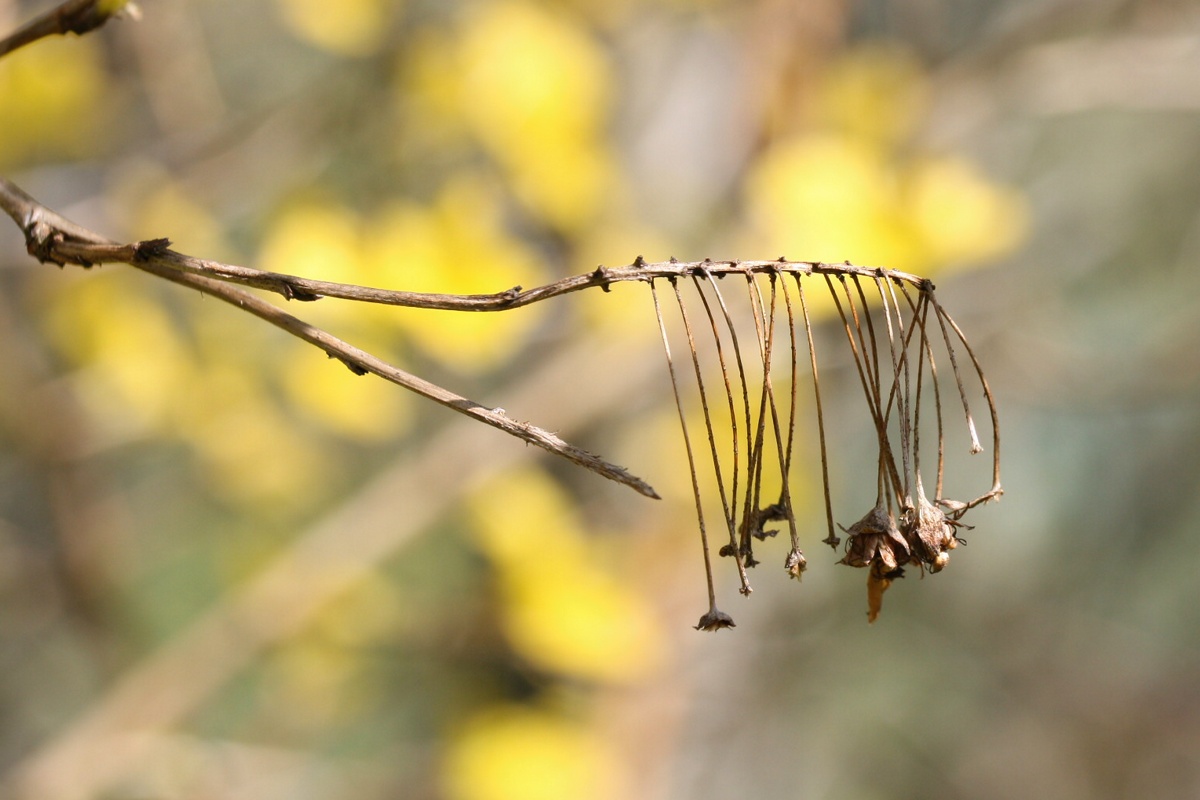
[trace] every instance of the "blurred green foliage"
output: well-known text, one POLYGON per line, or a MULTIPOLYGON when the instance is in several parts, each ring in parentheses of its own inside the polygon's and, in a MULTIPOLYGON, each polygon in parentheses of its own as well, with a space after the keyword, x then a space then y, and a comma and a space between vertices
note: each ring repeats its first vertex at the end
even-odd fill
MULTIPOLYGON (((879 624, 864 624, 860 577, 821 548, 823 508, 803 469, 793 495, 811 511, 804 544, 813 568, 799 586, 762 574, 734 629, 711 638, 690 630, 704 595, 689 489, 646 292, 624 285, 504 314, 456 314, 319 301, 293 311, 400 365, 508 409, 627 464, 661 490, 663 503, 635 499, 342 366, 243 315, 119 267, 57 271, 33 263, 13 225, 0 243, 0 791, 11 797, 445 797, 457 800, 647 797, 1193 797, 1200 788, 1197 606, 1195 602, 1198 349, 1192 294, 1200 202, 1195 3, 951 3, 620 0, 180 2, 143 4, 143 16, 78 38, 39 42, 0 61, 0 169, 44 202, 114 238, 170 237, 182 252, 310 277, 421 291, 482 294, 648 257, 801 258, 883 265, 937 277, 942 299, 973 339, 1000 399, 1007 460, 1005 503, 981 511, 953 570, 893 592, 879 624), (622 399, 599 417, 574 410, 585 394, 612 383, 622 399)), ((836 452, 868 452, 874 439, 844 361, 829 369, 836 452)), ((9 30, 48 4, 0 1, 0 27, 9 30)), ((834 494, 856 501, 864 476, 843 474, 834 494)))

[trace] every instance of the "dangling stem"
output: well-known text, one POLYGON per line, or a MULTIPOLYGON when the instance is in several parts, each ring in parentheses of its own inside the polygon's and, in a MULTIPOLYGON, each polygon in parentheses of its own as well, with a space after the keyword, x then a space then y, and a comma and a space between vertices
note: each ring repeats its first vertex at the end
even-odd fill
POLYGON ((699 529, 702 545, 709 603, 709 614, 717 614, 715 588, 700 489, 693 451, 688 430, 669 342, 654 282, 650 281, 651 294, 669 371, 675 402, 683 436, 694 497, 699 529))
POLYGON ((1000 436, 998 414, 994 398, 979 361, 964 334, 956 323, 937 301, 936 297, 930 288, 929 296, 937 314, 945 338, 966 414, 972 438, 972 453, 981 452, 982 448, 978 441, 973 420, 970 415, 965 394, 948 336, 944 325, 949 324, 968 353, 981 384, 983 393, 989 409, 993 431, 993 486, 989 492, 966 504, 966 508, 994 499, 1003 493, 1000 478, 1000 436))
POLYGON ((837 534, 832 509, 828 457, 823 411, 819 382, 819 372, 811 321, 801 275, 794 275, 799 294, 810 358, 810 364, 812 372, 820 454, 823 494, 827 523, 828 534, 824 542, 836 550, 841 541, 837 534))
MULTIPOLYGON (((862 326, 848 288, 843 279, 842 284, 854 321, 854 331, 837 294, 828 276, 826 276, 831 295, 841 317, 869 409, 876 427, 881 461, 886 464, 886 471, 893 484, 899 486, 900 482, 887 434, 886 420, 883 416, 881 399, 876 386, 872 384, 869 372, 864 362, 866 355, 866 343, 862 336, 862 326), (855 329, 859 336, 858 342, 862 343, 862 354, 853 334, 855 329)), ((877 357, 874 372, 878 373, 877 357)), ((872 345, 872 353, 876 352, 872 345)))
POLYGON ((742 557, 738 550, 736 534, 736 509, 739 487, 741 456, 739 449, 739 436, 738 421, 728 367, 717 322, 703 285, 700 279, 709 277, 707 273, 697 273, 691 275, 711 327, 723 381, 730 416, 733 465, 732 485, 727 496, 722 485, 721 500, 729 536, 729 545, 738 567, 739 575, 745 577, 745 569, 742 557))
MULTIPOLYGON (((690 320, 676 280, 672 279, 671 283, 681 315, 688 342, 700 396, 718 488, 727 521, 730 523, 730 534, 732 540, 733 534, 732 519, 712 423, 711 413, 701 367, 690 320)), ((739 556, 737 560, 744 593, 749 593, 750 589, 743 564, 739 556)))

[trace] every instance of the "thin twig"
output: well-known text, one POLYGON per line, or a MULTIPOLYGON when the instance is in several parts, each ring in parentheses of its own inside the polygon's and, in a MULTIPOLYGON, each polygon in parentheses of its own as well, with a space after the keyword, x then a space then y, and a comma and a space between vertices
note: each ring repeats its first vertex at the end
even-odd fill
MULTIPOLYGON (((736 327, 728 305, 716 281, 709 280, 709 283, 721 309, 729 333, 737 367, 742 398, 742 406, 744 413, 746 454, 745 458, 746 474, 745 500, 740 500, 735 492, 733 498, 734 514, 739 506, 743 508, 742 525, 734 525, 739 531, 747 518, 756 461, 753 434, 752 413, 749 394, 749 383, 736 327)), ((744 574, 745 553, 742 544, 735 538, 731 543, 731 548, 738 562, 739 571, 744 574)), ((705 275, 709 275, 707 262, 701 266, 705 275)), ((742 274, 750 279, 752 273, 739 271, 735 274, 742 274)), ((735 471, 740 468, 741 462, 735 462, 735 471)), ((748 585, 743 582, 742 591, 748 590, 748 585)))
POLYGON ((670 261, 649 263, 637 258, 630 266, 604 267, 528 290, 518 286, 493 294, 457 295, 400 291, 317 280, 203 259, 170 250, 168 239, 158 238, 116 246, 114 241, 72 223, 39 203, 14 184, 0 176, 0 205, 26 233, 31 253, 43 261, 88 267, 106 263, 152 262, 160 267, 272 292, 288 299, 311 301, 324 297, 432 310, 491 312, 510 310, 582 290, 624 282, 646 282, 658 278, 685 278, 700 274, 715 276, 777 273, 885 277, 919 287, 924 279, 918 275, 892 270, 843 264, 796 261, 670 261), (29 220, 25 217, 35 208, 49 227, 36 243, 29 242, 29 220))

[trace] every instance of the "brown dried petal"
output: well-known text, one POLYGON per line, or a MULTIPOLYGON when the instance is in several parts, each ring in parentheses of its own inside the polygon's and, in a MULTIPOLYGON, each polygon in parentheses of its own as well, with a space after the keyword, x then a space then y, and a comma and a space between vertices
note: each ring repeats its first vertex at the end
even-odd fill
POLYGON ((883 593, 888 589, 894 580, 903 576, 903 568, 888 570, 882 568, 877 561, 869 570, 867 583, 868 591, 868 620, 870 624, 876 620, 881 610, 883 593))
POLYGON ((847 551, 845 555, 839 562, 853 567, 866 567, 873 561, 878 550, 879 539, 878 535, 859 535, 850 537, 847 542, 847 551))
POLYGON ((900 531, 893 516, 881 506, 877 506, 848 529, 843 529, 849 536, 846 556, 839 562, 856 567, 867 566, 878 560, 885 564, 889 571, 909 561, 909 552, 908 545, 900 531))

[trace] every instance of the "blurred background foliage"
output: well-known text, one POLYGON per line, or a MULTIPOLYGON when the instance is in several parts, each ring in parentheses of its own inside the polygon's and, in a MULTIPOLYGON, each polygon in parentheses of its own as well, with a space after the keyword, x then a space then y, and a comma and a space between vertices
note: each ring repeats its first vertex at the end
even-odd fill
MULTIPOLYGON (((367 350, 587 445, 651 480, 665 500, 644 500, 342 366, 246 316, 121 267, 55 270, 28 259, 15 226, 0 235, 0 773, 4 796, 50 798, 508 798, 922 797, 1195 798, 1200 791, 1200 530, 1200 328, 1194 302, 1200 248, 1200 4, 1184 0, 946 2, 733 0, 273 0, 165 0, 83 39, 46 40, 0 60, 0 170, 44 202, 115 239, 169 236, 181 252, 317 278, 463 294, 532 285, 635 258, 801 258, 883 265, 928 275, 975 344, 1001 402, 1007 498, 978 512, 950 571, 894 587, 879 623, 865 624, 861 573, 832 566, 812 463, 796 474, 810 568, 801 586, 764 565, 746 602, 727 573, 719 587, 739 627, 713 637, 692 632, 704 592, 685 463, 645 287, 620 286, 500 315, 469 315, 322 302, 293 309, 367 350)), ((844 359, 822 365, 846 393, 832 397, 835 496, 853 498, 870 473, 872 437, 844 359)), ((51 4, 0 0, 0 27, 9 30, 51 4)), ((845 525, 863 509, 836 506, 845 525)))

